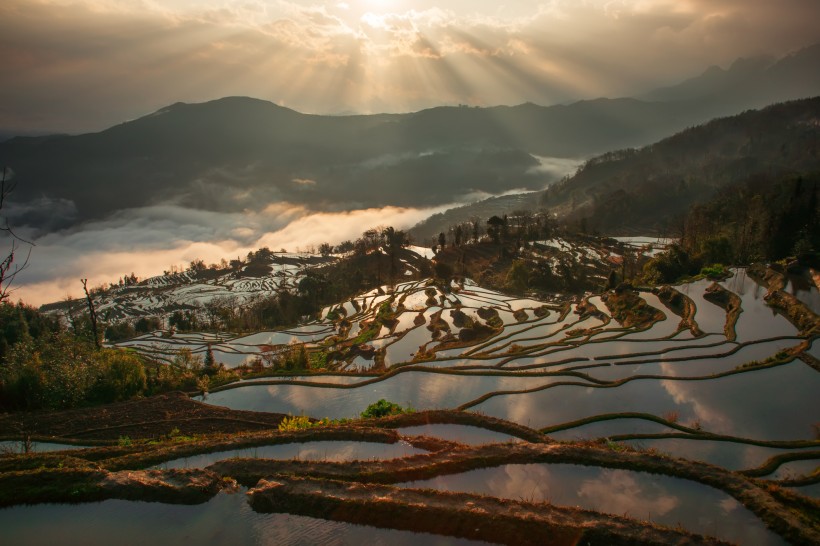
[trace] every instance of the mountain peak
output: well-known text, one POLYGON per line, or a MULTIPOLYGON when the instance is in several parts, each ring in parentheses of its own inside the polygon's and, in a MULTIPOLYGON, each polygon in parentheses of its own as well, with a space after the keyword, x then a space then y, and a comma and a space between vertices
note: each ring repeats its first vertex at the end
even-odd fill
POLYGON ((776 61, 772 58, 767 56, 757 56, 748 58, 744 57, 736 59, 730 66, 727 72, 742 74, 757 73, 761 72, 770 66, 776 61))
POLYGON ((739 57, 726 69, 716 66, 711 66, 698 76, 686 80, 678 84, 657 89, 642 97, 654 101, 676 101, 709 100, 725 104, 734 104, 738 106, 738 111, 745 108, 756 108, 775 102, 804 98, 818 94, 820 90, 815 74, 820 73, 820 43, 802 49, 778 60, 768 56, 739 57))

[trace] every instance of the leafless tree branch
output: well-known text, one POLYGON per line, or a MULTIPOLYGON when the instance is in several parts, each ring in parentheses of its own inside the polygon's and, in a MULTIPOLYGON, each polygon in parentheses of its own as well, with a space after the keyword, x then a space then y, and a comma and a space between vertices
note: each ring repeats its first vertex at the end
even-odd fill
MULTIPOLYGON (((11 246, 7 255, 0 262, 0 303, 6 300, 10 297, 11 286, 17 275, 28 267, 31 254, 31 248, 34 244, 17 235, 10 226, 7 219, 3 219, 4 225, 0 226, 0 232, 11 239, 11 246), (20 249, 18 243, 23 243, 29 246, 25 259, 21 262, 16 259, 16 255, 20 249)), ((3 172, 2 179, 0 179, 0 210, 1 210, 8 196, 13 190, 15 185, 8 180, 8 169, 4 167, 3 172)))

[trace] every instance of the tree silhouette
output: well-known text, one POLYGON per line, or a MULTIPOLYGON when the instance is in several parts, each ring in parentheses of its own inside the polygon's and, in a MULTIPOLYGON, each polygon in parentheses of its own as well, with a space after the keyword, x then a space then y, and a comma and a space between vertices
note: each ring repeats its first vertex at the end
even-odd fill
MULTIPOLYGON (((12 229, 7 218, 0 217, 4 225, 0 225, 0 233, 11 239, 11 243, 10 248, 6 256, 0 260, 0 303, 8 299, 11 285, 18 274, 28 267, 31 250, 33 243, 25 240, 17 235, 12 229), (16 255, 20 247, 20 243, 29 245, 29 249, 25 259, 21 262, 15 260, 16 255)), ((8 195, 13 191, 14 185, 8 182, 8 170, 4 166, 2 177, 0 180, 0 212, 8 195)))
POLYGON ((392 285, 394 283, 396 258, 397 252, 407 244, 407 239, 405 233, 390 226, 382 230, 382 237, 390 262, 390 281, 392 285))

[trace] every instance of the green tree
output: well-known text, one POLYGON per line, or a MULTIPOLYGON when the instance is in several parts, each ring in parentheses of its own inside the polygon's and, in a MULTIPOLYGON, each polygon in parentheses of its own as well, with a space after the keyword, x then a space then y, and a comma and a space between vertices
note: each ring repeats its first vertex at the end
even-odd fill
POLYGON ((515 260, 508 271, 506 278, 506 284, 509 289, 515 292, 520 293, 524 291, 529 285, 529 271, 526 263, 522 260, 515 260))
POLYGON ((102 375, 94 389, 97 401, 102 402, 111 402, 129 399, 144 392, 146 388, 146 375, 144 366, 140 358, 135 354, 120 350, 104 349, 98 357, 101 363, 102 375))
POLYGON ((6 365, 0 368, 0 385, 3 404, 11 407, 32 409, 43 408, 57 409, 74 407, 87 400, 94 386, 104 371, 104 364, 99 357, 99 353, 92 344, 65 333, 58 334, 15 344, 7 354, 6 365))
POLYGON ((205 356, 204 361, 204 374, 212 375, 218 372, 219 367, 216 361, 211 344, 207 344, 205 356))

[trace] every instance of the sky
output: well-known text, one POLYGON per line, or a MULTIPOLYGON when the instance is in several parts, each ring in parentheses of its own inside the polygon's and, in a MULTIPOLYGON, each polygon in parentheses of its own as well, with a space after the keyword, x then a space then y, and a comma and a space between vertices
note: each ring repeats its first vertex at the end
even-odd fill
MULTIPOLYGON (((558 104, 586 98, 632 96, 697 75, 713 64, 726 68, 737 58, 764 55, 779 57, 820 41, 820 2, 814 0, 555 0, 542 2, 473 0, 354 0, 334 1, 240 0, 3 0, 0 4, 0 57, 3 69, 0 90, 0 134, 77 133, 96 131, 154 112, 176 102, 201 102, 232 95, 257 97, 307 113, 334 114, 414 111, 440 105, 558 104)), ((291 251, 356 238, 367 228, 384 224, 406 229, 438 210, 392 207, 323 213, 286 203, 271 202, 243 212, 219 213, 180 207, 172 203, 121 211, 114 216, 46 235, 20 230, 21 235, 35 239, 29 268, 18 277, 15 298, 37 305, 80 294, 79 278, 88 277, 93 285, 110 282, 134 271, 141 279, 200 258, 209 263, 240 256, 263 246, 291 251)))
POLYGON ((728 66, 735 58, 765 54, 777 57, 819 41, 820 2, 813 0, 556 0, 543 2, 478 0, 346 0, 337 2, 268 0, 4 0, 0 5, 0 56, 3 60, 3 83, 0 87, 0 131, 21 133, 58 131, 72 133, 96 131, 152 112, 175 102, 200 102, 234 94, 265 99, 307 113, 337 114, 346 113, 406 112, 443 104, 497 105, 530 102, 547 105, 586 98, 628 96, 697 75, 710 65, 728 66))

